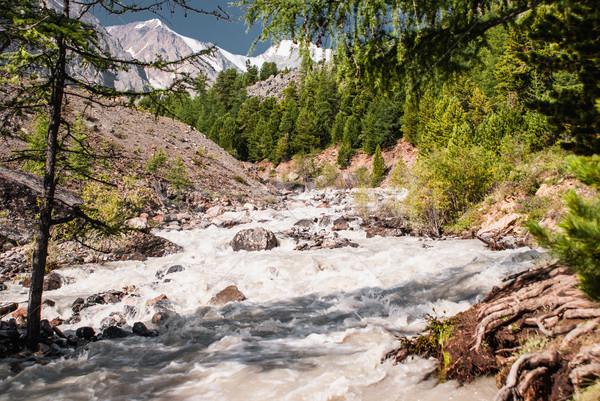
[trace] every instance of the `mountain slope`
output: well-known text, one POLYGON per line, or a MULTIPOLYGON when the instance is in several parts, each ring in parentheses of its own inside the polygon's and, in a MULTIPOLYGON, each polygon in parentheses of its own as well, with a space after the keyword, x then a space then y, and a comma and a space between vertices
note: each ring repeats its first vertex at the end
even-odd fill
MULTIPOLYGON (((154 61, 157 55, 166 60, 172 61, 209 48, 213 46, 210 42, 203 42, 178 34, 163 23, 158 18, 143 22, 136 22, 124 25, 108 26, 106 30, 116 43, 133 58, 143 61, 154 61)), ((206 73, 210 81, 214 81, 219 72, 232 68, 242 72, 246 72, 246 63, 260 67, 266 62, 275 62, 279 69, 289 68, 294 69, 300 67, 301 61, 299 46, 288 40, 270 48, 264 53, 255 57, 251 57, 233 54, 223 49, 217 47, 212 57, 204 57, 202 61, 184 63, 179 67, 178 72, 185 72, 193 75, 201 71, 206 73)), ((168 87, 174 78, 173 74, 150 71, 146 71, 151 85, 158 88, 168 87)), ((322 60, 331 58, 332 51, 322 49, 312 46, 310 50, 311 57, 317 62, 322 60)))

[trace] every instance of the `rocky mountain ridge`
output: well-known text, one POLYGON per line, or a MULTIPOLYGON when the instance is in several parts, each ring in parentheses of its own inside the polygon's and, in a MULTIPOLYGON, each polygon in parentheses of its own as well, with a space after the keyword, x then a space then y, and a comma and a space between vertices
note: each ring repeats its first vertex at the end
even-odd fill
MULTIPOLYGON (((132 58, 147 62, 155 60, 157 55, 168 61, 176 60, 214 47, 215 51, 210 56, 206 56, 196 61, 185 62, 177 68, 178 73, 188 73, 193 76, 203 71, 211 82, 215 80, 219 72, 232 68, 245 73, 248 64, 260 67, 266 62, 275 62, 279 69, 295 69, 299 67, 302 59, 299 46, 289 40, 285 40, 278 44, 273 46, 258 56, 250 57, 231 53, 208 42, 204 42, 178 34, 159 19, 154 19, 146 21, 135 22, 124 25, 108 26, 106 30, 112 40, 132 58)), ((168 87, 174 78, 174 74, 156 71, 146 70, 151 87, 162 88, 168 87)), ((312 46, 309 50, 313 60, 318 61, 331 59, 332 51, 312 46)))

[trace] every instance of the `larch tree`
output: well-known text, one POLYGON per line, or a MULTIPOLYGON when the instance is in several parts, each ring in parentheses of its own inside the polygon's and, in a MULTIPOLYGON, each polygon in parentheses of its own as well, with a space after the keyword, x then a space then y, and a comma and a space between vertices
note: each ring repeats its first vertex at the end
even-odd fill
MULTIPOLYGON (((63 218, 55 218, 57 178, 57 159, 63 150, 63 144, 70 135, 70 124, 66 119, 64 107, 68 95, 84 97, 95 102, 99 97, 114 98, 121 96, 137 97, 142 93, 120 92, 83 79, 72 74, 69 66, 73 63, 85 65, 97 71, 117 71, 133 67, 155 68, 175 73, 177 65, 186 60, 194 60, 211 53, 212 49, 193 54, 180 60, 172 61, 157 60, 151 63, 117 59, 100 46, 101 36, 96 26, 86 22, 85 16, 95 10, 103 10, 111 14, 121 15, 127 13, 146 11, 158 13, 162 10, 182 9, 186 12, 209 15, 219 18, 229 18, 221 10, 209 11, 193 8, 187 0, 155 0, 148 2, 112 0, 63 0, 59 3, 41 0, 0 0, 0 82, 3 87, 0 93, 0 114, 3 132, 10 132, 11 125, 26 113, 45 113, 48 119, 44 153, 43 184, 32 264, 31 282, 27 315, 27 347, 37 351, 40 335, 41 305, 44 276, 52 227, 71 220, 85 217, 78 207, 74 207, 70 216, 63 218)), ((102 222, 88 220, 102 226, 102 222)), ((183 82, 176 79, 176 84, 183 82)))

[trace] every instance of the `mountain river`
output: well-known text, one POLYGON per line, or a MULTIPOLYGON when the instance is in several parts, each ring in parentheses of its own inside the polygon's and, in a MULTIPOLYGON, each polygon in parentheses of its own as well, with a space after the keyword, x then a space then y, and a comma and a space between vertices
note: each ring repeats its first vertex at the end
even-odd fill
MULTIPOLYGON (((60 274, 69 278, 69 284, 44 294, 57 305, 43 308, 43 318, 71 317, 71 305, 76 298, 134 285, 137 293, 114 304, 92 306, 81 311, 81 323, 60 326, 63 331, 89 325, 100 331, 101 322, 113 312, 126 314, 128 326, 137 321, 149 322, 156 311, 147 302, 165 293, 175 314, 160 328, 160 335, 151 339, 137 336, 91 343, 88 349, 71 358, 31 367, 14 376, 0 361, 0 400, 377 400, 491 400, 496 391, 493 379, 484 379, 460 388, 453 382, 438 384, 431 374, 437 362, 413 357, 394 367, 390 361, 381 363, 382 356, 397 345, 396 335, 411 335, 424 328, 423 314, 456 314, 479 300, 505 276, 533 266, 540 255, 530 248, 493 252, 476 240, 429 241, 412 237, 367 237, 356 221, 338 235, 357 243, 358 247, 297 251, 295 240, 283 235, 297 220, 346 215, 353 202, 350 195, 331 208, 316 207, 339 193, 316 191, 300 194, 285 211, 265 210, 249 212, 252 222, 227 229, 214 226, 186 231, 161 231, 157 233, 184 247, 183 253, 145 260, 86 265, 60 269, 60 274), (281 246, 270 251, 234 252, 229 243, 239 229, 261 226, 276 233, 281 246), (209 300, 228 285, 236 285, 248 300, 219 307, 209 306, 209 300), (184 270, 163 276, 164 271, 177 264, 184 270)), ((0 302, 27 300, 27 290, 15 283, 0 293, 0 302)), ((314 223, 314 231, 324 230, 331 236, 330 226, 314 223)), ((402 197, 397 192, 385 196, 402 197)))

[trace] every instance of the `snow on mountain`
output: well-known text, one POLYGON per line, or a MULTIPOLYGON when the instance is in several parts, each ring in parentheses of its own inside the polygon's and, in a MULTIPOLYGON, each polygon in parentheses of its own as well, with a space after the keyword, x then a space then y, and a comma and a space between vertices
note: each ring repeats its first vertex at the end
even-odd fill
MULTIPOLYGON (((166 60, 174 60, 211 48, 212 44, 181 35, 171 29, 158 19, 153 19, 148 21, 136 22, 125 25, 108 26, 106 29, 110 36, 132 57, 141 61, 154 61, 157 55, 166 60)), ((219 72, 232 68, 245 73, 247 62, 260 68, 265 62, 275 62, 279 69, 298 68, 301 63, 299 46, 288 40, 284 40, 278 45, 272 47, 262 54, 254 57, 233 54, 223 49, 215 47, 215 52, 209 57, 203 57, 200 61, 184 63, 178 68, 178 72, 185 72, 193 75, 203 70, 211 82, 215 80, 219 72)), ((169 73, 146 70, 150 83, 154 86, 160 88, 168 87, 175 78, 174 74, 169 73)), ((332 51, 320 49, 313 45, 310 49, 311 57, 316 61, 331 59, 332 51)))

